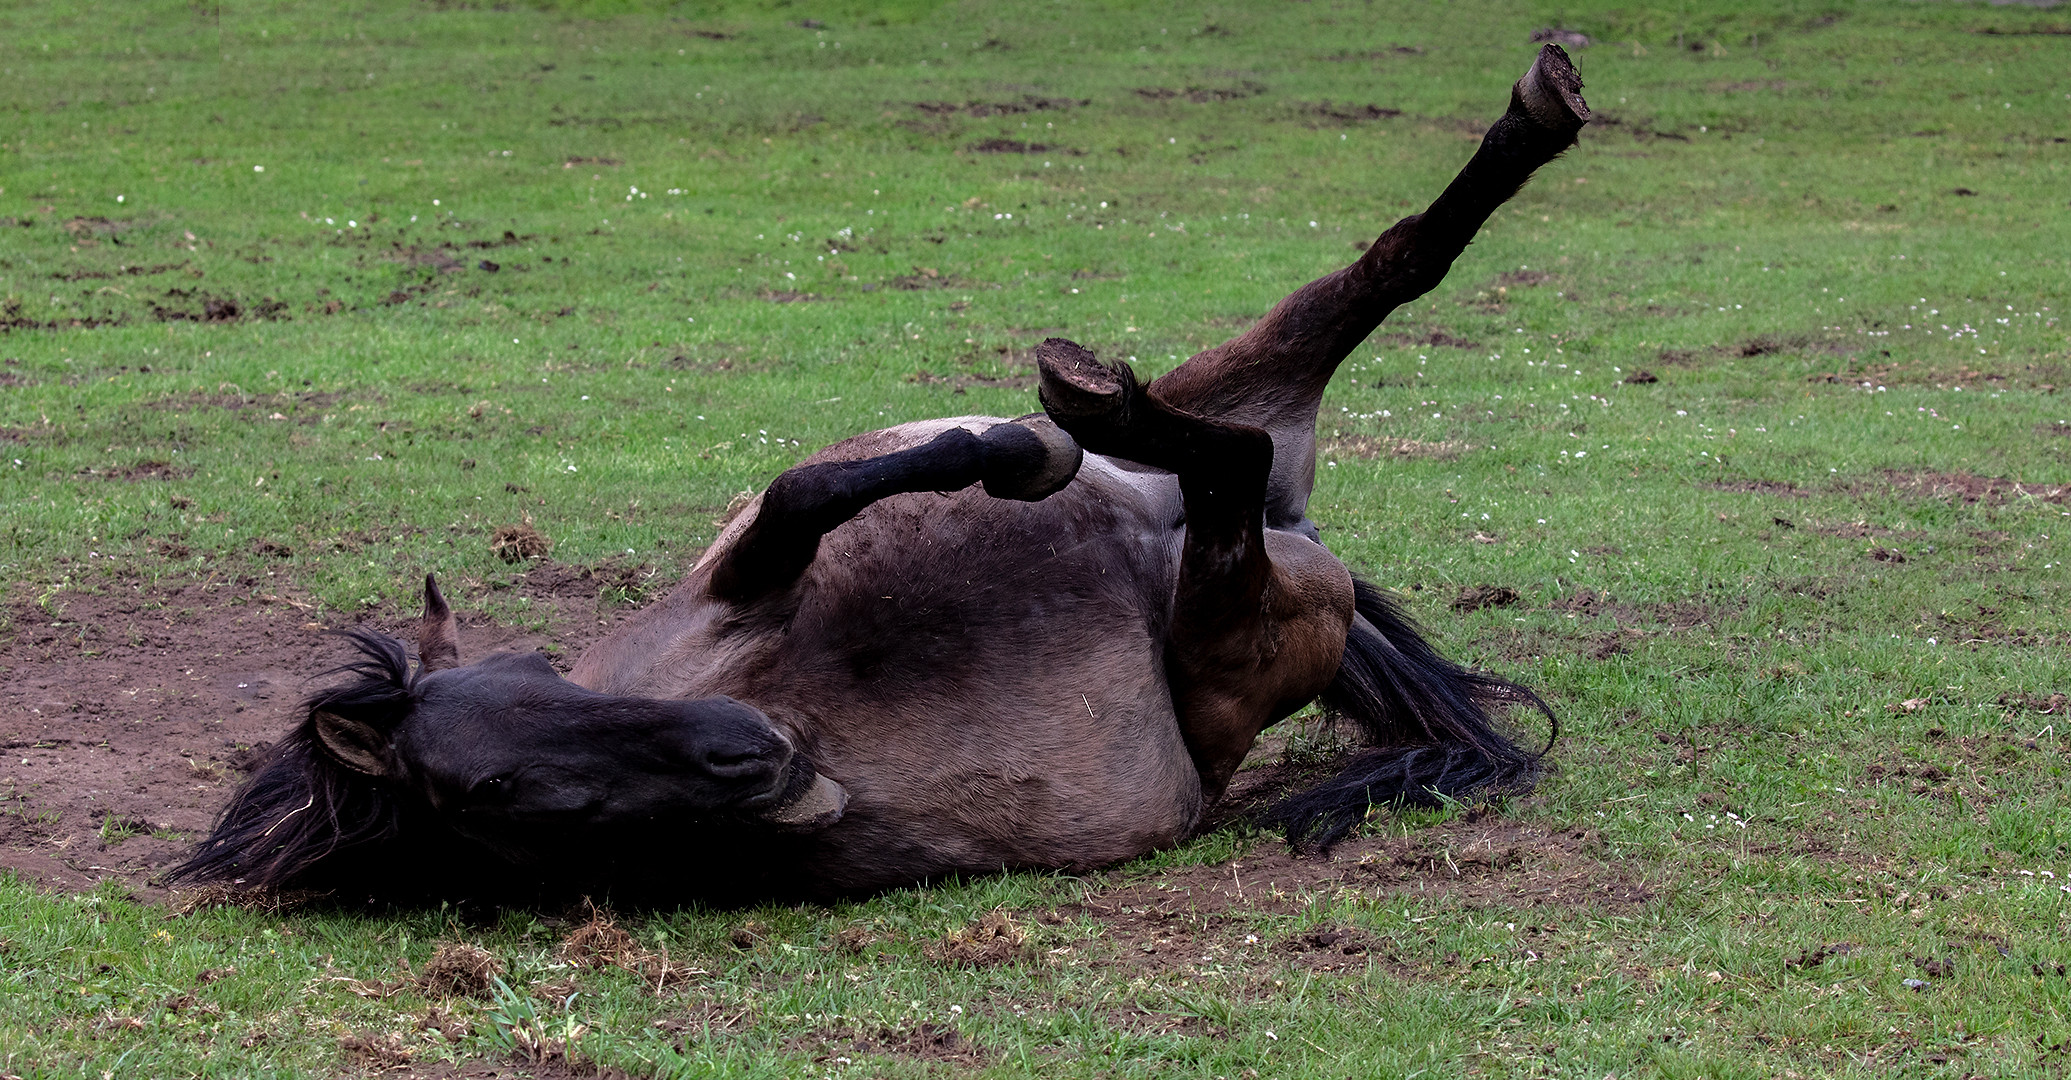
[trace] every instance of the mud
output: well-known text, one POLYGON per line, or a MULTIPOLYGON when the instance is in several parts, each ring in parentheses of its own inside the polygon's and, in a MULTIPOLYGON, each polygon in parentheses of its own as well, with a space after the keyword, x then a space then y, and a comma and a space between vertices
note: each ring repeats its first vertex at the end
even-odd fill
MULTIPOLYGON (((296 703, 348 654, 331 630, 354 622, 295 598, 291 580, 269 577, 233 582, 146 583, 112 579, 95 592, 62 592, 45 602, 19 595, 7 604, 8 627, 0 636, 0 868, 48 888, 75 891, 113 880, 144 900, 169 899, 153 879, 208 830, 224 799, 296 717, 296 703)), ((564 658, 573 656, 633 610, 613 600, 642 598, 642 567, 573 567, 544 560, 533 567, 514 590, 545 616, 550 632, 538 634, 492 623, 460 603, 464 655, 554 646, 564 658)), ((415 631, 406 613, 384 611, 364 624, 403 637, 415 631)))

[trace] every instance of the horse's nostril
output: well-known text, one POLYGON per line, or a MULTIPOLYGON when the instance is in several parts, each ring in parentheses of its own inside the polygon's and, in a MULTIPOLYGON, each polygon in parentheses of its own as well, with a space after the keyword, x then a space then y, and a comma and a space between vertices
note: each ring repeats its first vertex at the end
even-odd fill
POLYGON ((782 764, 785 748, 778 743, 763 747, 729 747, 708 749, 703 755, 703 765, 710 772, 719 776, 733 778, 769 773, 782 764))

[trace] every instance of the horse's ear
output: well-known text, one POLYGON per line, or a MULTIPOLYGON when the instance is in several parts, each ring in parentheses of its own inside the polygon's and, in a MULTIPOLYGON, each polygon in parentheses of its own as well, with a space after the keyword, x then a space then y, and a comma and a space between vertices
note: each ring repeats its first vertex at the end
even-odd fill
POLYGON ((346 767, 371 776, 386 776, 391 770, 389 733, 363 718, 347 716, 319 708, 311 713, 311 719, 324 750, 335 760, 346 767))
POLYGON ((457 620, 439 589, 433 575, 427 574, 425 581, 425 609, 419 624, 418 643, 421 671, 428 672, 460 666, 460 658, 457 633, 457 620))

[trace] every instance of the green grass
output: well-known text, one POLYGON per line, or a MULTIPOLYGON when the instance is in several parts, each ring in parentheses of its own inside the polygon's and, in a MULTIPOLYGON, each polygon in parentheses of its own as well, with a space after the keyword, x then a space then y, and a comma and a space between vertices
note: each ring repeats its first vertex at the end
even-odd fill
MULTIPOLYGON (((1448 445, 1406 456, 1327 453, 1312 511, 1350 565, 1405 593, 1451 653, 1540 686, 1563 712, 1562 773, 1509 815, 1542 832, 1590 832, 1599 872, 1645 884, 1644 903, 1529 906, 1498 891, 1440 898, 1329 891, 1215 929, 1275 943, 1318 923, 1360 927, 1392 961, 1310 974, 1277 953, 1182 978, 1096 964, 1106 924, 1071 907, 1087 893, 1274 844, 1228 831, 1093 880, 1017 875, 894 894, 843 908, 628 916, 641 941, 699 969, 686 993, 655 999, 634 974, 557 968, 558 929, 525 912, 166 912, 121 898, 0 885, 0 1072, 24 1076, 332 1075, 347 1034, 403 1032, 422 1059, 486 1054, 509 1042, 481 1002, 355 996, 340 979, 383 980, 454 938, 498 952, 518 989, 575 979, 576 995, 535 1006, 548 1035, 584 1023, 577 1056, 656 1076, 918 1075, 962 1066, 824 1052, 826 1033, 948 1025, 992 1052, 990 1073, 1140 1076, 2060 1075, 2065 1067, 2071 818, 2063 783, 2066 617, 2071 287, 2071 20, 2026 7, 1844 3, 1661 6, 1434 4, 837 7, 21 4, 0 12, 0 274, 9 329, 0 335, 0 564, 22 614, 76 593, 211 578, 352 613, 401 608, 430 569, 467 605, 521 620, 489 533, 529 516, 568 564, 646 564, 671 581, 711 537, 719 510, 819 445, 897 420, 1036 407, 1012 379, 1032 342, 1056 332, 1157 373, 1237 327, 1438 191, 1530 60, 1529 33, 1560 22, 1600 40, 1574 54, 1604 121, 1493 220, 1444 285, 1362 347, 1331 387, 1322 434, 1448 445), (967 971, 928 958, 927 942, 1001 905, 1034 927, 1043 962, 967 971), (1452 613, 1459 587, 1515 587, 1518 605, 1452 613), (1947 491, 1981 476, 2032 485, 1969 502, 1947 491), (418 1030, 433 1006, 472 1024, 452 1041, 418 1030), (988 138, 1050 145, 1036 154, 970 152, 988 138), (879 940, 860 954, 834 947, 852 924, 879 940), (1855 946, 1812 967, 1786 964, 1837 941, 1855 946), (728 935, 750 918, 768 929, 743 950, 728 935), (1438 329, 1478 348, 1413 344, 1438 329), (1403 116, 1341 119, 1369 103, 1403 116)), ((1444 844, 1469 826, 1449 815, 1376 820, 1375 830, 1444 844)))

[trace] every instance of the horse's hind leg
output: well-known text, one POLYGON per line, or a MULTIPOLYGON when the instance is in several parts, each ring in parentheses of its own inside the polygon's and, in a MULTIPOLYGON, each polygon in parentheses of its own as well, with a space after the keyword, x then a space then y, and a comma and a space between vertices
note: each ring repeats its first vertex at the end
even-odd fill
POLYGON ((1355 601, 1349 572, 1327 551, 1305 538, 1265 527, 1263 511, 1273 455, 1273 439, 1258 427, 1204 420, 1173 409, 1147 394, 1127 365, 1106 366, 1072 342, 1053 338, 1039 346, 1040 396, 1050 416, 1088 450, 1174 472, 1184 500, 1185 531, 1164 660, 1182 732, 1208 801, 1218 799, 1261 729, 1304 705, 1330 683, 1342 655, 1355 601))
POLYGON ((1579 94, 1581 81, 1560 47, 1548 44, 1514 89, 1508 111, 1491 127, 1473 158, 1425 212, 1402 219, 1387 231, 1353 265, 1300 287, 1241 336, 1193 357, 1151 385, 1152 397, 1197 416, 1260 427, 1274 438, 1275 459, 1266 510, 1268 524, 1285 529, 1300 525, 1314 480, 1314 434, 1320 398, 1337 366, 1396 308, 1433 289, 1491 214, 1521 188, 1535 170, 1568 148, 1591 115, 1579 94))
POLYGON ((786 471, 768 486, 752 520, 714 568, 710 589, 716 597, 742 603, 787 587, 800 577, 816 556, 821 537, 880 499, 902 493, 958 490, 980 482, 996 498, 1037 501, 1063 488, 1075 477, 1082 456, 1079 447, 1049 420, 1036 417, 994 425, 979 434, 953 426, 925 444, 873 457, 808 464, 786 471))

